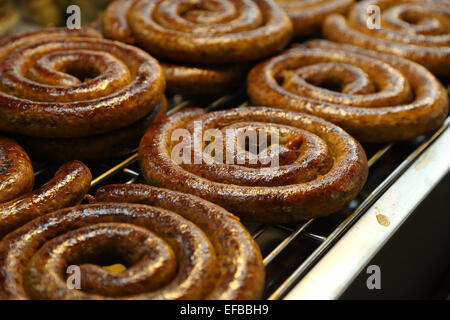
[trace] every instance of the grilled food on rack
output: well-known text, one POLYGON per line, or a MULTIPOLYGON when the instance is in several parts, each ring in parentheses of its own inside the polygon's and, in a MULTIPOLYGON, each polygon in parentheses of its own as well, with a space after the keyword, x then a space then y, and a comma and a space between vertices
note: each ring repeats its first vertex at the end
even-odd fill
POLYGON ((423 65, 435 74, 444 75, 450 75, 450 2, 446 0, 367 0, 354 5, 347 16, 337 15, 329 16, 325 21, 323 27, 323 33, 325 37, 333 41, 351 44, 364 48, 393 54, 410 59, 423 65))
POLYGON ((245 63, 269 56, 276 53, 286 45, 292 35, 292 25, 288 18, 277 5, 268 0, 245 1, 241 0, 199 1, 135 0, 118 0, 109 5, 105 13, 103 27, 105 35, 109 38, 129 43, 135 43, 144 48, 157 57, 170 63, 162 66, 168 70, 168 92, 187 94, 214 94, 242 82, 245 77, 245 64, 240 71, 236 66, 226 66, 232 63, 245 63), (175 64, 181 64, 178 68, 175 64))
POLYGON ((20 146, 9 140, 0 138, 0 239, 12 231, 20 227, 32 219, 53 211, 80 203, 88 190, 91 180, 91 174, 88 168, 80 162, 74 161, 64 164, 57 172, 52 180, 35 191, 31 191, 34 183, 34 178, 33 169, 27 155, 20 146))
POLYGON ((430 72, 420 65, 399 57, 326 41, 317 40, 289 50, 258 65, 250 73, 248 79, 248 92, 252 101, 256 104, 312 114, 321 117, 342 127, 361 142, 379 142, 409 139, 438 128, 444 121, 448 113, 448 96, 446 90, 430 72))
POLYGON ((98 203, 61 210, 36 219, 6 237, 0 244, 0 299, 101 299, 108 298, 143 299, 260 299, 264 283, 264 265, 258 248, 246 230, 233 215, 218 206, 194 196, 143 185, 116 185, 102 188, 97 193, 98 203), (69 266, 80 266, 80 290, 69 289, 66 283, 66 271, 69 266), (101 267, 104 263, 108 264, 115 259, 129 268, 119 273, 113 273, 101 267))
POLYGON ((365 154, 359 143, 338 127, 321 119, 309 115, 268 108, 252 107, 206 113, 200 109, 190 109, 174 114, 165 122, 151 126, 142 140, 139 150, 140 165, 144 175, 149 184, 194 194, 222 206, 245 220, 275 223, 292 222, 330 214, 342 208, 356 196, 366 181, 368 167, 365 154))
POLYGON ((6 0, 0 0, 0 38, 7 34, 16 24, 18 21, 19 16, 16 10, 12 8, 6 0))
POLYGON ((34 183, 34 176, 32 164, 26 152, 16 143, 8 139, 0 138, 0 204, 11 200, 27 192, 31 191, 34 183))
POLYGON ((93 29, 72 30, 64 29, 47 29, 42 31, 32 32, 10 37, 0 42, 0 126, 2 131, 40 138, 76 138, 96 136, 116 131, 132 125, 149 115, 163 98, 165 83, 163 71, 157 61, 140 49, 117 42, 104 39, 93 29))
POLYGON ((292 22, 294 27, 294 36, 299 37, 308 35, 319 32, 325 18, 329 15, 335 13, 340 13, 345 14, 354 2, 354 0, 275 0, 288 15, 292 22))
POLYGON ((40 160, 55 163, 60 163, 71 160, 76 159, 83 161, 97 161, 107 159, 113 159, 130 154, 136 151, 140 141, 149 126, 166 118, 167 106, 166 100, 164 97, 157 105, 150 114, 143 119, 127 127, 103 134, 88 137, 72 138, 43 138, 20 135, 15 137, 35 161, 40 160))

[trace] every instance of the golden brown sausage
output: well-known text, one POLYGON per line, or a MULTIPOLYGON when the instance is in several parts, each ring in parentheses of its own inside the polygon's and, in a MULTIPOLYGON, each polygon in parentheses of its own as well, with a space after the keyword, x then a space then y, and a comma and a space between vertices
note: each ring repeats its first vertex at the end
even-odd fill
POLYGON ((101 134, 128 126, 149 114, 160 100, 165 87, 164 75, 158 62, 142 50, 134 47, 104 39, 93 29, 72 30, 64 29, 48 29, 9 37, 0 42, 0 127, 5 131, 34 136, 55 138, 82 137, 101 134))
POLYGON ((347 18, 341 15, 331 15, 325 21, 323 27, 323 33, 326 38, 338 42, 352 44, 364 48, 392 54, 407 58, 423 65, 435 74, 444 75, 450 75, 450 2, 443 0, 367 0, 354 5, 350 11, 347 18), (379 17, 375 16, 378 14, 376 7, 381 11, 379 17), (376 25, 379 18, 380 25, 376 25))
POLYGON ((23 195, 6 203, 0 204, 0 239, 10 232, 20 227, 29 221, 47 213, 63 208, 78 204, 81 202, 89 188, 92 177, 90 171, 83 163, 76 161, 65 163, 56 173, 54 178, 40 188, 32 192, 23 195))
POLYGON ((294 27, 294 36, 299 37, 319 32, 325 18, 330 14, 337 13, 345 14, 354 2, 354 0, 275 0, 288 15, 292 22, 294 27))
POLYGON ((232 90, 245 85, 245 79, 251 66, 244 64, 225 66, 195 66, 181 65, 166 63, 162 63, 167 83, 167 93, 180 94, 188 97, 193 96, 220 95, 232 91, 232 90))
POLYGON ((16 136, 16 138, 31 156, 34 160, 41 160, 49 162, 60 163, 76 159, 82 161, 95 161, 120 157, 124 156, 136 151, 140 141, 150 124, 161 121, 166 118, 167 107, 167 103, 164 97, 161 102, 157 104, 149 115, 128 127, 100 135, 78 138, 44 138, 24 136, 16 136))
POLYGON ((248 75, 248 92, 253 103, 267 106, 308 113, 321 117, 340 126, 362 142, 379 142, 409 139, 438 128, 444 121, 448 113, 448 96, 446 90, 434 76, 422 66, 405 59, 352 46, 317 40, 289 50, 258 65, 248 75))
POLYGON ((109 6, 105 14, 104 21, 105 34, 109 37, 127 42, 132 38, 154 55, 163 58, 187 63, 214 64, 251 61, 265 57, 275 53, 284 47, 291 37, 292 26, 288 18, 273 2, 265 0, 248 1, 236 0, 192 1, 138 0, 119 0, 109 6), (117 11, 123 13, 118 16, 117 11))
POLYGON ((16 143, 10 140, 0 137, 0 203, 3 203, 13 199, 31 190, 34 184, 34 176, 32 164, 26 152, 16 143))
MULTIPOLYGON (((366 180, 368 169, 365 153, 359 143, 337 126, 315 117, 303 114, 268 108, 253 107, 206 113, 200 109, 182 111, 173 115, 165 122, 151 126, 142 140, 139 150, 139 160, 144 175, 149 184, 193 194, 218 204, 246 220, 276 223, 291 222, 329 214, 342 208, 358 194, 366 180), (212 143, 204 141, 198 148, 193 147, 184 149, 193 151, 182 161, 174 158, 179 152, 177 140, 178 129, 187 129, 190 136, 195 137, 196 124, 200 124, 202 135, 212 129, 220 132, 254 130, 262 136, 263 132, 278 132, 279 143, 265 145, 275 151, 266 154, 278 156, 279 162, 260 161, 256 165, 248 161, 239 163, 236 157, 230 161, 224 159, 230 148, 246 148, 227 143, 221 159, 210 158, 206 150, 212 143)), ((192 137, 190 144, 196 143, 192 137)), ((263 151, 259 150, 259 154, 264 155, 263 151)))
POLYGON ((130 299, 260 299, 264 283, 264 268, 260 252, 250 235, 234 216, 223 209, 198 197, 143 185, 116 185, 102 188, 97 193, 97 199, 100 203, 69 208, 38 218, 5 238, 0 244, 0 299, 103 299, 107 298, 130 299), (80 267, 81 290, 69 289, 66 283, 66 271, 71 264, 80 267), (115 275, 101 267, 106 251, 110 262, 116 259, 129 267, 124 271, 115 275))
POLYGON ((282 49, 290 39, 292 27, 288 18, 276 5, 267 0, 249 1, 236 0, 178 1, 145 0, 141 1, 127 0, 118 0, 109 5, 103 18, 103 31, 106 37, 127 43, 139 45, 157 57, 163 60, 162 65, 166 74, 168 92, 189 95, 203 95, 223 93, 236 86, 242 84, 247 69, 246 65, 226 65, 231 63, 252 61, 271 55, 282 49))

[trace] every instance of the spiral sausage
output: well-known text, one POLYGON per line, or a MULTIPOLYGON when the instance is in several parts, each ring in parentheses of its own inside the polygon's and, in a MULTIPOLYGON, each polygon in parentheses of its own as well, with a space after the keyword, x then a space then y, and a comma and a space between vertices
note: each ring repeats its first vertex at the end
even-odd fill
POLYGON ((255 67, 250 73, 248 79, 248 92, 252 100, 256 104, 308 113, 319 116, 340 126, 360 141, 367 142, 379 142, 409 139, 437 128, 441 125, 448 113, 448 96, 444 88, 436 78, 422 66, 402 58, 363 49, 356 47, 317 40, 309 42, 306 46, 291 49, 255 67))
POLYGON ((292 26, 287 16, 271 1, 263 0, 250 1, 244 0, 212 0, 206 1, 190 0, 171 1, 161 0, 131 0, 131 6, 129 0, 120 0, 111 5, 105 15, 105 32, 107 36, 127 42, 130 40, 130 36, 150 52, 162 58, 190 63, 211 64, 250 61, 265 57, 277 52, 285 46, 291 36, 292 26), (128 6, 127 19, 123 12, 128 6), (118 10, 122 11, 122 16, 115 15, 118 10))
POLYGON ((159 58, 171 62, 161 63, 167 78, 167 92, 188 95, 200 95, 222 93, 244 81, 247 69, 246 65, 235 65, 231 67, 221 64, 252 61, 275 53, 283 48, 289 40, 293 28, 288 18, 275 4, 265 0, 250 1, 244 0, 211 0, 205 1, 191 0, 177 1, 145 0, 141 1, 129 0, 118 0, 109 5, 104 15, 103 30, 106 37, 127 43, 139 45, 159 58))
POLYGON ((120 157, 135 152, 143 135, 144 135, 148 127, 153 123, 161 121, 166 118, 167 106, 166 100, 163 96, 162 102, 158 103, 149 115, 128 127, 100 135, 88 137, 74 138, 44 138, 25 136, 16 136, 17 139, 33 159, 56 163, 61 163, 75 159, 82 161, 95 161, 120 157))
POLYGON ((238 219, 220 207, 194 196, 143 185, 116 185, 102 188, 97 193, 97 199, 100 203, 69 208, 38 218, 5 238, 0 244, 0 298, 10 299, 171 299, 256 299, 261 297, 264 280, 264 268, 259 250, 253 240, 238 219), (69 265, 78 265, 80 269, 81 290, 71 290, 66 284, 66 270, 69 265), (106 251, 110 259, 117 259, 129 268, 116 275, 101 268, 106 251))
MULTIPOLYGON (((151 126, 142 140, 139 151, 139 160, 146 180, 151 184, 197 195, 222 206, 246 220, 276 223, 297 221, 317 216, 324 216, 340 209, 355 197, 365 183, 368 171, 366 156, 360 145, 340 128, 313 116, 274 109, 254 107, 207 113, 200 109, 186 110, 173 115, 166 122, 151 126), (256 164, 250 161, 240 162, 236 152, 230 152, 236 147, 246 150, 246 146, 240 145, 238 141, 227 142, 223 157, 228 153, 237 155, 231 157, 233 161, 208 157, 210 143, 205 142, 198 147, 193 146, 187 162, 173 158, 178 152, 178 144, 174 143, 180 128, 185 128, 195 137, 196 124, 200 124, 204 135, 210 129, 222 132, 256 130, 262 138, 264 133, 278 132, 279 143, 273 142, 264 144, 269 151, 259 150, 260 158, 256 164), (278 163, 263 161, 265 153, 266 159, 280 158, 278 163)), ((196 143, 193 138, 191 143, 196 143)))
POLYGON ((5 131, 40 137, 80 137, 101 134, 125 127, 141 119, 150 113, 161 98, 165 85, 163 72, 157 61, 140 49, 104 39, 95 31, 90 29, 80 30, 49 29, 10 37, 0 42, 0 126, 5 131))
POLYGON ((299 37, 318 32, 320 29, 325 18, 330 14, 337 13, 345 14, 354 2, 354 0, 275 0, 288 15, 292 22, 294 27, 294 36, 299 37))
POLYGON ((27 192, 31 191, 34 183, 34 176, 32 164, 26 152, 16 143, 10 140, 0 137, 0 203, 3 203, 13 199, 27 192))
POLYGON ((325 37, 331 40, 355 45, 360 47, 393 54, 410 59, 427 67, 431 72, 441 75, 450 75, 450 2, 443 0, 369 0, 357 4, 351 9, 347 18, 341 15, 331 15, 325 21, 323 27, 323 33, 325 37), (374 7, 381 9, 380 24, 379 29, 375 23, 367 23, 372 19, 376 21, 374 7))
POLYGON ((73 161, 65 164, 58 170, 52 180, 51 180, 40 188, 32 192, 23 195, 6 203, 0 204, 0 239, 10 232, 20 227, 29 221, 47 213, 63 208, 78 204, 81 202, 89 188, 92 177, 90 171, 83 163, 77 161, 73 161))

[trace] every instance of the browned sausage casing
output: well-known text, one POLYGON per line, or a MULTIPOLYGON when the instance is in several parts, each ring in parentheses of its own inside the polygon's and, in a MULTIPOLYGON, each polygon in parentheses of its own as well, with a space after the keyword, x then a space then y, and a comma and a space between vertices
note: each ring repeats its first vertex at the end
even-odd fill
POLYGON ((299 37, 319 32, 325 18, 329 15, 335 13, 340 13, 345 14, 354 2, 354 0, 275 0, 288 15, 292 22, 294 27, 294 36, 299 37))
POLYGON ((268 108, 252 107, 207 113, 199 109, 182 111, 173 115, 165 122, 151 126, 142 140, 139 150, 140 165, 146 179, 150 184, 193 194, 218 204, 246 220, 275 223, 290 222, 327 215, 340 209, 356 196, 366 181, 368 168, 366 156, 360 144, 340 128, 323 120, 309 115, 268 108), (251 163, 238 165, 236 161, 231 162, 205 158, 205 151, 210 143, 204 142, 200 149, 193 147, 193 154, 189 155, 188 160, 196 158, 202 161, 180 162, 172 157, 177 146, 173 134, 176 130, 186 128, 194 137, 195 123, 200 123, 203 133, 210 129, 217 129, 223 132, 231 129, 280 131, 279 146, 288 157, 283 158, 281 153, 278 167, 266 166, 253 167, 251 163))
POLYGON ((139 45, 163 61, 162 65, 166 75, 168 92, 186 95, 207 95, 223 93, 243 83, 248 68, 247 64, 229 65, 231 63, 241 63, 255 60, 274 54, 283 48, 289 40, 292 32, 292 25, 288 18, 274 3, 265 0, 249 1, 238 0, 176 1, 154 0, 118 0, 110 4, 105 13, 103 21, 103 31, 106 37, 127 43, 139 45))
POLYGON ((57 138, 83 137, 101 134, 126 127, 148 115, 161 99, 165 86, 163 71, 156 60, 140 49, 120 43, 103 39, 99 33, 92 29, 71 30, 65 29, 47 29, 9 37, 0 42, 0 127, 4 131, 39 137, 57 138))
POLYGON ((33 219, 40 216, 54 211, 63 208, 78 204, 81 202, 89 188, 92 177, 88 168, 82 163, 78 161, 74 161, 64 164, 56 173, 54 178, 40 188, 32 192, 23 195, 6 203, 0 204, 0 239, 10 232, 18 228, 33 219))
POLYGON ((161 102, 157 104, 149 115, 128 127, 100 135, 88 137, 74 138, 44 138, 24 136, 16 136, 17 139, 30 155, 33 159, 56 163, 60 163, 76 159, 82 161, 95 161, 120 157, 124 156, 136 151, 140 141, 150 124, 161 121, 166 118, 167 108, 167 103, 164 97, 161 102))
POLYGON ((397 55, 412 60, 425 66, 432 72, 439 75, 450 75, 450 2, 443 0, 366 0, 356 4, 352 7, 347 17, 340 15, 330 15, 323 24, 323 33, 326 38, 338 42, 351 44, 364 48, 397 55))
POLYGON ((11 140, 0 137, 0 204, 13 199, 31 190, 34 184, 34 174, 31 162, 25 151, 17 144, 11 140))
POLYGON ((291 49, 256 66, 248 75, 248 92, 253 103, 267 106, 312 114, 321 117, 338 125, 362 142, 383 142, 409 139, 438 128, 444 121, 448 113, 448 94, 440 82, 425 68, 411 61, 394 56, 347 45, 339 44, 321 40, 316 40, 301 46, 291 49))
POLYGON ((260 252, 250 235, 234 216, 218 206, 197 197, 168 190, 142 185, 116 185, 102 188, 97 193, 97 199, 100 203, 69 208, 38 218, 5 238, 0 244, 0 298, 9 299, 182 299, 256 299, 261 297, 264 280, 264 268, 260 252), (80 266, 81 290, 69 289, 66 283, 66 269, 72 265, 80 266), (106 251, 109 262, 115 259, 129 267, 124 271, 115 275, 101 267, 106 251))

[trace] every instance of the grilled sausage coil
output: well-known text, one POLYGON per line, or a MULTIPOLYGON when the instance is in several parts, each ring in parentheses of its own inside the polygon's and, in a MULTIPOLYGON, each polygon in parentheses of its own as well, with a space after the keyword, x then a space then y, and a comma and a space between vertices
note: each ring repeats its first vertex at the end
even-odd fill
POLYGON ((294 28, 294 36, 299 37, 319 32, 325 18, 330 14, 337 13, 345 14, 354 2, 354 0, 276 0, 280 7, 287 13, 293 24, 294 28))
POLYGON ((13 199, 23 194, 23 193, 31 191, 34 184, 34 176, 32 164, 26 152, 16 143, 8 139, 2 138, 0 136, 0 203, 3 203, 13 199))
POLYGON ((444 75, 450 75, 450 2, 443 0, 367 0, 354 5, 350 11, 347 18, 341 15, 330 15, 325 21, 323 27, 323 33, 325 37, 333 41, 351 44, 364 48, 397 55, 414 61, 423 65, 435 74, 444 75), (378 7, 381 13, 378 19, 377 15, 378 7))
POLYGON ((176 192, 143 185, 116 185, 102 188, 97 193, 98 203, 65 209, 36 219, 7 237, 0 244, 0 297, 4 299, 110 299, 256 299, 261 297, 264 280, 264 269, 260 253, 252 238, 235 217, 223 209, 197 197, 176 192), (111 259, 118 259, 129 267, 117 275, 100 267, 106 252, 111 259), (80 267, 81 288, 77 290, 68 288, 66 270, 72 264, 80 267))
POLYGON ((61 163, 75 159, 82 161, 96 161, 121 157, 137 151, 140 140, 149 126, 153 123, 161 121, 166 118, 167 108, 167 103, 165 97, 157 104, 149 115, 135 123, 127 127, 103 134, 94 136, 77 138, 44 138, 25 136, 15 136, 31 157, 36 160, 40 160, 55 163, 61 163))
POLYGON ((108 37, 115 37, 118 33, 125 42, 130 35, 143 47, 158 57, 186 63, 215 64, 250 61, 268 56, 280 50, 289 41, 292 27, 287 16, 274 4, 270 1, 262 0, 251 1, 239 0, 219 0, 201 1, 131 0, 131 5, 128 10, 123 11, 123 5, 126 9, 130 1, 119 1, 111 5, 105 14, 105 32, 108 37), (123 16, 119 18, 114 10, 121 10, 123 15, 127 12, 128 20, 123 16))
POLYGON ((423 67, 415 63, 399 57, 326 41, 317 40, 309 42, 306 46, 291 49, 256 66, 250 73, 248 79, 248 92, 252 101, 256 104, 308 113, 321 117, 340 126, 360 141, 367 142, 380 142, 409 139, 437 128, 441 125, 448 113, 448 96, 445 89, 433 75, 423 67))
POLYGON ((90 171, 83 163, 76 161, 71 161, 61 166, 52 179, 37 190, 23 194, 22 191, 20 196, 7 202, 0 204, 0 239, 10 232, 20 227, 29 221, 43 215, 54 211, 63 208, 78 204, 81 202, 89 188, 92 177, 90 171))
POLYGON ((283 48, 289 40, 292 32, 292 25, 287 16, 272 1, 262 0, 253 1, 241 0, 211 0, 205 1, 193 0, 187 1, 143 0, 118 0, 109 5, 103 18, 103 31, 106 37, 127 43, 138 45, 164 61, 162 65, 166 73, 168 92, 192 95, 200 95, 220 93, 245 81, 246 66, 226 66, 231 63, 242 63, 256 60, 274 54, 283 48))
POLYGON ((268 108, 252 107, 207 113, 199 109, 186 110, 173 115, 165 122, 151 126, 142 140, 139 150, 139 161, 144 175, 149 184, 194 194, 222 206, 245 220, 275 223, 290 222, 327 215, 340 209, 356 196, 364 184, 368 173, 368 168, 365 154, 359 143, 338 127, 318 118, 309 115, 268 108), (266 150, 272 148, 272 151, 259 150, 259 154, 270 159, 279 158, 278 164, 260 160, 257 164, 250 161, 239 162, 236 155, 232 162, 223 158, 229 153, 231 144, 236 144, 233 148, 247 148, 236 141, 227 144, 222 159, 208 156, 209 142, 190 141, 200 146, 191 145, 191 153, 185 162, 174 158, 180 145, 177 141, 178 129, 186 128, 193 137, 200 130, 195 128, 196 123, 201 125, 201 131, 206 134, 210 129, 222 132, 229 130, 257 130, 262 137, 264 133, 278 132, 279 143, 273 145, 266 143, 266 150))
POLYGON ((41 31, 27 33, 7 38, 0 42, 0 127, 5 131, 40 137, 82 137, 100 134, 126 127, 148 115, 160 100, 165 87, 163 71, 157 61, 140 49, 104 39, 93 29, 72 30, 64 29, 49 29, 41 31))

